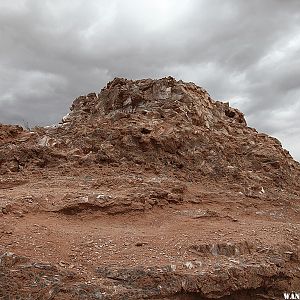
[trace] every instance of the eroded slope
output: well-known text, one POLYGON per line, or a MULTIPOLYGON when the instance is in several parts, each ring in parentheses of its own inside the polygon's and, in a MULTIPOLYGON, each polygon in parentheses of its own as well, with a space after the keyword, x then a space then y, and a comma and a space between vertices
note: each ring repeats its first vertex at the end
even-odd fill
POLYGON ((28 131, 16 126, 0 125, 0 164, 0 239, 0 298, 41 299, 203 299, 281 299, 283 291, 300 290, 299 271, 299 166, 277 140, 248 127, 242 113, 224 103, 212 100, 205 90, 191 83, 185 83, 169 77, 157 80, 148 79, 135 81, 116 78, 97 94, 93 93, 78 98, 74 101, 70 112, 59 125, 28 131))

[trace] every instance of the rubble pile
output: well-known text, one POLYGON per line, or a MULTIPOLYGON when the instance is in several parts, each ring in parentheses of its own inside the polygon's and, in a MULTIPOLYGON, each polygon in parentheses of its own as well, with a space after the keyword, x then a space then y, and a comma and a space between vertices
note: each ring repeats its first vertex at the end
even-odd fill
POLYGON ((98 93, 90 93, 75 99, 68 113, 58 125, 28 129, 12 125, 0 125, 0 299, 101 299, 105 300, 138 299, 190 300, 195 299, 283 299, 283 292, 300 291, 300 206, 300 166, 282 146, 278 140, 247 126, 243 113, 225 103, 213 100, 204 88, 168 77, 160 79, 131 80, 116 78, 98 93))
POLYGON ((61 124, 46 128, 40 128, 28 133, 20 139, 15 138, 10 146, 6 144, 0 148, 0 173, 19 171, 25 168, 40 167, 54 167, 58 165, 75 166, 86 166, 95 164, 126 163, 146 166, 151 169, 171 169, 186 174, 191 178, 209 177, 216 180, 222 180, 243 185, 246 193, 255 194, 262 194, 267 188, 272 191, 291 187, 299 192, 299 165, 281 145, 278 140, 247 126, 243 113, 225 103, 212 100, 206 91, 192 83, 185 83, 170 77, 157 80, 146 79, 134 81, 115 77, 99 94, 93 93, 79 97, 73 102, 70 113, 64 117, 61 124), (8 151, 14 155, 8 156, 8 151))

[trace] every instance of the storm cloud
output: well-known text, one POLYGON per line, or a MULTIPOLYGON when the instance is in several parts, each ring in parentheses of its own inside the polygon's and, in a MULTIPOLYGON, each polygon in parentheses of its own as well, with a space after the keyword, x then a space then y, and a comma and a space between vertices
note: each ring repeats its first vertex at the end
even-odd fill
POLYGON ((98 91, 110 80, 117 76, 135 79, 142 78, 158 78, 170 75, 185 81, 192 81, 206 89, 214 99, 226 101, 244 112, 249 125, 278 138, 296 159, 300 159, 300 0, 253 0, 249 1, 231 0, 224 1, 218 0, 84 0, 50 0, 2 0, 0 4, 0 92, 0 122, 26 124, 30 126, 57 123, 67 113, 74 97, 93 91, 98 91))

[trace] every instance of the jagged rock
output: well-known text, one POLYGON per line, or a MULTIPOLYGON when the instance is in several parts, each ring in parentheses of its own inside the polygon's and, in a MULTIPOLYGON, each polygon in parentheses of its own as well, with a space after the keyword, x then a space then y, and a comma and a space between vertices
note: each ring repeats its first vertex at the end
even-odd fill
POLYGON ((0 125, 0 239, 0 295, 0 299, 109 299, 262 299, 282 296, 282 292, 299 289, 299 226, 300 166, 281 145, 278 140, 248 127, 243 114, 226 103, 213 100, 203 88, 168 77, 160 79, 131 80, 116 78, 98 93, 90 93, 75 99, 69 112, 58 125, 28 131, 17 126, 0 125))
MULTIPOLYGON (((98 95, 94 93, 79 97, 73 102, 70 113, 64 118, 62 126, 55 128, 47 128, 34 134, 27 142, 14 140, 9 149, 7 143, 0 148, 0 167, 3 172, 17 172, 24 168, 34 166, 43 168, 62 164, 77 163, 87 166, 93 164, 105 164, 124 162, 146 165, 156 164, 160 168, 173 168, 191 174, 195 177, 201 176, 224 179, 233 182, 238 182, 246 189, 245 194, 260 197, 262 193, 250 191, 255 184, 260 192, 262 187, 269 192, 276 189, 288 188, 292 186, 299 191, 299 163, 295 162, 286 150, 282 149, 280 142, 276 139, 260 133, 254 129, 247 127, 243 114, 226 103, 212 100, 206 91, 192 83, 185 83, 170 77, 157 80, 146 79, 133 81, 117 77, 106 85, 98 95)), ((21 132, 21 128, 6 129, 6 135, 10 132, 10 137, 21 132)))
POLYGON ((195 295, 195 299, 218 299, 228 295, 234 295, 238 292, 250 295, 252 288, 255 299, 265 299, 266 294, 259 298, 259 291, 270 290, 270 297, 282 295, 278 290, 278 285, 282 285, 288 288, 292 275, 272 263, 258 264, 251 261, 242 261, 238 263, 223 262, 223 271, 211 269, 204 269, 190 262, 186 263, 185 269, 177 271, 175 267, 170 265, 155 267, 138 267, 130 268, 111 266, 102 266, 95 268, 93 276, 100 279, 98 284, 85 283, 83 279, 72 271, 65 269, 65 264, 60 263, 56 266, 48 263, 33 262, 27 259, 11 253, 6 253, 0 256, 0 267, 1 285, 0 296, 5 298, 15 296, 27 298, 34 296, 38 296, 48 299, 82 299, 100 299, 109 300, 114 299, 118 300, 125 299, 157 299, 170 297, 178 295, 178 299, 183 299, 189 295, 195 295), (22 285, 18 288, 19 275, 22 279, 22 285))

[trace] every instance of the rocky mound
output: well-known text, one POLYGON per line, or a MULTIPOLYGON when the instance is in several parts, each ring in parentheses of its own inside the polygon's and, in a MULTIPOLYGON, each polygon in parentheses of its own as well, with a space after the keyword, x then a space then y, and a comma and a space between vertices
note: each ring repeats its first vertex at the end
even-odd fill
POLYGON ((73 166, 81 166, 111 164, 126 164, 142 165, 154 170, 172 169, 186 175, 191 180, 202 177, 225 181, 242 187, 244 193, 251 195, 258 196, 266 192, 275 192, 284 189, 299 191, 299 163, 293 160, 288 151, 284 150, 278 140, 248 127, 242 113, 225 103, 213 100, 205 90, 192 83, 185 83, 169 77, 157 80, 146 79, 137 81, 116 78, 98 93, 92 93, 78 98, 73 102, 70 113, 64 117, 60 125, 47 128, 41 128, 28 133, 28 137, 16 138, 8 147, 7 143, 0 148, 0 167, 2 173, 37 167, 54 167, 58 165, 73 166))
POLYGON ((300 184, 300 166, 281 146, 279 141, 248 127, 242 113, 225 103, 213 100, 205 90, 191 83, 185 83, 170 77, 157 80, 130 80, 116 78, 98 93, 92 93, 75 99, 68 115, 57 125, 26 130, 18 126, 0 125, 0 299, 44 299, 63 300, 174 299, 178 300, 197 299, 237 299, 241 300, 282 299, 284 291, 296 297, 291 291, 300 292, 300 211, 299 206, 300 184))

